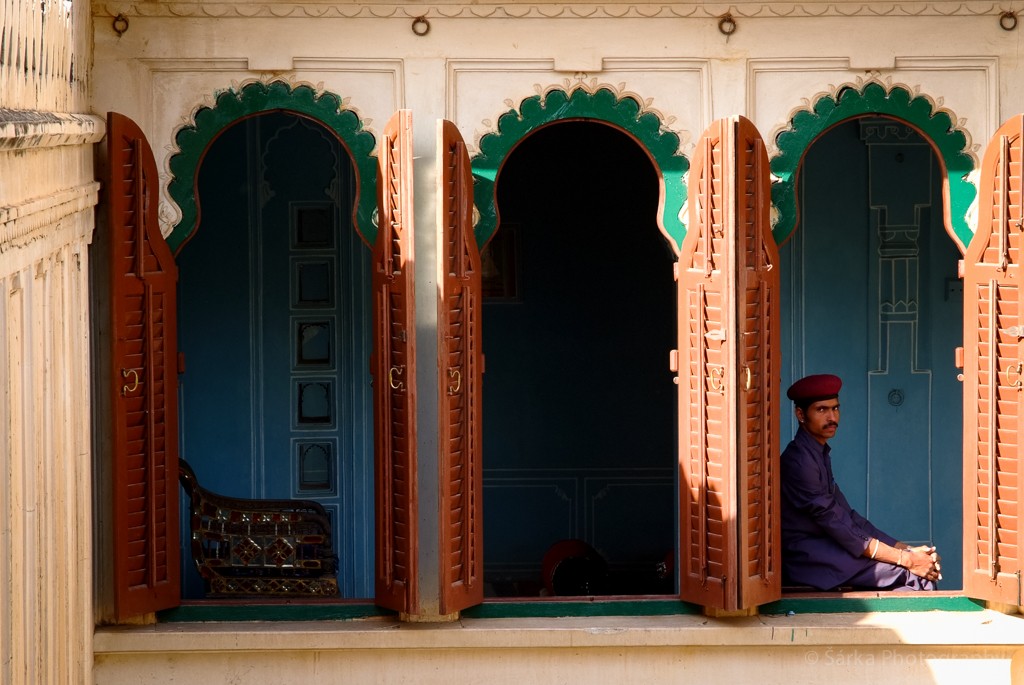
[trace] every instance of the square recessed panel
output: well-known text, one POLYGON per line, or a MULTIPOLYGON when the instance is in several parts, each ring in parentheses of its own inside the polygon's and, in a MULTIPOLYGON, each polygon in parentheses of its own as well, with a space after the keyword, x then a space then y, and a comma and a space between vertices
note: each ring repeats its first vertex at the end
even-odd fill
POLYGON ((325 201, 324 203, 296 203, 291 206, 292 240, 293 249, 301 250, 306 249, 332 249, 334 245, 334 237, 336 230, 334 205, 325 201))
POLYGON ((578 484, 575 478, 541 475, 536 477, 484 476, 484 499, 488 504, 484 510, 485 547, 488 551, 485 574, 488 570, 502 576, 520 576, 524 573, 532 577, 538 576, 544 554, 553 542, 563 539, 579 537, 578 506, 578 484), (516 511, 515 517, 501 516, 503 511, 516 511))
POLYGON ((334 368, 334 317, 324 317, 322 318, 298 318, 292 319, 294 354, 294 368, 298 370, 323 369, 334 368))
POLYGON ((297 493, 316 493, 320 495, 334 494, 335 490, 336 456, 336 445, 334 440, 296 440, 295 445, 295 454, 297 470, 297 493))
POLYGON ((334 289, 335 285, 334 260, 328 257, 314 258, 316 257, 293 259, 291 263, 292 273, 292 308, 329 308, 334 306, 334 289))
POLYGON ((333 379, 295 379, 294 387, 295 426, 300 429, 331 428, 335 425, 335 418, 334 395, 335 385, 333 379))

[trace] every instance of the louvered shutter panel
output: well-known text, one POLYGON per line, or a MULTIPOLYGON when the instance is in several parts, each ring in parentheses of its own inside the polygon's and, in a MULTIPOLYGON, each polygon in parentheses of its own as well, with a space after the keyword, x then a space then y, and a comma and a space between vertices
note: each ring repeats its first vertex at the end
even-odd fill
POLYGON ((1024 321, 1022 317, 1022 181, 1022 154, 1024 118, 1018 114, 997 131, 984 154, 979 190, 979 224, 964 259, 964 589, 968 596, 1021 606, 1020 574, 1022 567, 1019 515, 1021 499, 1020 466, 1020 437, 1022 433, 1022 402, 1024 321))
POLYGON ((735 362, 727 344, 735 335, 729 286, 734 268, 730 263, 727 226, 733 223, 731 185, 727 180, 732 168, 727 148, 728 121, 715 121, 704 133, 696 146, 689 173, 689 216, 687 233, 681 248, 678 269, 680 529, 680 598, 714 608, 733 609, 737 595, 735 545, 735 487, 731 456, 736 448, 728 429, 734 419, 729 401, 735 362))
POLYGON ((439 444, 441 501, 440 522, 441 575, 442 579, 441 614, 450 614, 483 601, 482 554, 482 517, 481 398, 482 372, 481 331, 481 282, 480 257, 473 230, 473 183, 468 152, 459 131, 451 121, 438 121, 439 224, 442 228, 442 274, 438 334, 440 382, 439 387, 439 444))
POLYGON ((413 189, 412 118, 410 110, 401 110, 394 115, 385 128, 379 151, 378 188, 378 233, 372 255, 374 353, 372 363, 374 398, 376 534, 375 589, 377 604, 401 612, 410 612, 416 605, 416 539, 417 517, 415 408, 415 350, 413 256, 413 189))
POLYGON ((107 190, 109 206, 113 376, 110 387, 113 409, 113 459, 115 610, 118 621, 180 604, 180 560, 178 530, 178 485, 176 327, 176 264, 157 226, 158 176, 152 151, 138 125, 123 115, 111 113, 108 118, 108 155, 110 174, 107 190))
POLYGON ((736 239, 733 250, 737 261, 737 297, 739 337, 734 338, 739 361, 736 393, 737 411, 738 542, 740 595, 738 608, 744 609, 778 599, 781 595, 781 565, 779 451, 780 402, 779 398, 780 346, 778 251, 771 232, 769 163, 763 140, 753 123, 740 116, 735 125, 736 183, 736 239))
POLYGON ((736 118, 713 122, 698 142, 689 174, 689 222, 678 265, 679 300, 680 566, 681 598, 707 607, 728 610, 744 609, 774 599, 780 595, 777 425, 779 417, 778 382, 779 364, 777 251, 770 232, 768 163, 762 139, 748 119, 736 118))

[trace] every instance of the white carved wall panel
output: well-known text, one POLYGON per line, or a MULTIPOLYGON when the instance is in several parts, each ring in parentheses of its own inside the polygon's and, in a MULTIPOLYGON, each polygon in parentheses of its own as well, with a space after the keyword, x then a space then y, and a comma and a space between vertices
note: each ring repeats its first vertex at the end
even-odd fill
POLYGON ((557 59, 505 60, 471 60, 451 59, 447 61, 447 116, 460 127, 470 140, 475 152, 481 136, 496 129, 499 116, 511 109, 517 109, 523 100, 551 89, 559 88, 567 90, 580 83, 589 86, 609 86, 621 95, 633 95, 659 115, 667 128, 679 134, 684 154, 692 146, 693 132, 703 130, 711 118, 711 70, 707 59, 651 59, 606 57, 597 61, 599 68, 590 72, 563 72, 557 59))
POLYGON ((774 134, 788 123, 795 109, 808 107, 820 96, 833 94, 845 84, 856 84, 872 77, 891 85, 903 85, 912 93, 928 96, 939 107, 950 110, 970 134, 972 151, 989 138, 1001 120, 998 104, 998 60, 993 57, 893 57, 893 70, 864 72, 853 67, 850 58, 822 56, 779 59, 752 59, 748 61, 746 91, 746 109, 750 117, 765 135, 771 153, 774 149, 774 134))
MULTIPOLYGON (((144 77, 152 96, 124 108, 134 112, 145 131, 156 153, 161 179, 161 199, 160 218, 162 231, 166 236, 181 218, 180 210, 169 198, 166 191, 170 179, 169 160, 178 150, 174 137, 181 128, 194 124, 194 114, 201 107, 213 107, 217 93, 256 79, 245 58, 236 57, 228 59, 144 59, 139 62, 145 68, 144 77)), ((334 93, 342 99, 346 107, 354 110, 367 128, 379 139, 379 129, 395 111, 403 106, 405 91, 403 64, 401 60, 360 60, 324 58, 308 59, 294 59, 295 73, 302 75, 288 80, 294 85, 307 84, 319 90, 334 93)))

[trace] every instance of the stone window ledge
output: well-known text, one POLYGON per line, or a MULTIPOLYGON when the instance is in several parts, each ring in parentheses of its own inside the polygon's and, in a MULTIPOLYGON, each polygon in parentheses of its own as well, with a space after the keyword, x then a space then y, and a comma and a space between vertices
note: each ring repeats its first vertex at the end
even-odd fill
POLYGON ((98 656, 119 654, 361 650, 512 649, 602 648, 707 646, 800 647, 846 645, 874 646, 881 645, 1024 646, 1024 619, 988 610, 973 612, 892 612, 786 615, 718 618, 695 615, 632 617, 510 618, 465 619, 445 624, 403 623, 388 617, 346 621, 166 623, 143 626, 107 626, 96 629, 93 652, 98 656))

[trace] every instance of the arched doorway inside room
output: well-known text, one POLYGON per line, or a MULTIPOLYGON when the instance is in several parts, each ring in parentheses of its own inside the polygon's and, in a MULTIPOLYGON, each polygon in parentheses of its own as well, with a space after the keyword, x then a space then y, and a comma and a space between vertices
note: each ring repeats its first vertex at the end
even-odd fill
MULTIPOLYGON (((943 556, 943 589, 961 588, 962 389, 955 366, 955 348, 962 344, 963 292, 956 268, 961 254, 943 224, 943 169, 931 143, 913 127, 895 117, 866 116, 847 119, 824 132, 807 150, 799 172, 799 227, 780 248, 783 388, 804 374, 830 372, 843 377, 841 426, 832 444, 835 476, 853 506, 884 530, 911 544, 935 543, 943 556)), ((781 431, 783 447, 797 429, 790 405, 781 431)))
POLYGON ((676 388, 668 368, 669 351, 676 346, 674 253, 658 225, 659 178, 649 157, 631 137, 615 127, 592 121, 564 121, 537 129, 512 150, 496 178, 500 227, 483 250, 484 439, 485 581, 489 595, 534 596, 550 591, 553 558, 544 556, 558 541, 581 540, 601 558, 589 568, 590 584, 555 588, 558 594, 653 594, 674 592, 674 578, 659 578, 656 567, 674 550, 676 538, 676 388))
MULTIPOLYGON (((369 379, 370 327, 370 251, 352 225, 356 186, 353 159, 334 133, 315 119, 284 111, 273 111, 242 119, 225 128, 208 146, 196 176, 201 222, 176 257, 179 269, 178 330, 185 371, 180 376, 180 455, 192 464, 203 487, 234 497, 316 499, 323 504, 332 518, 335 550, 339 557, 338 583, 343 597, 373 597, 373 441, 371 387, 369 379)), ((188 536, 183 534, 183 596, 202 596, 202 585, 192 565, 188 536)))

